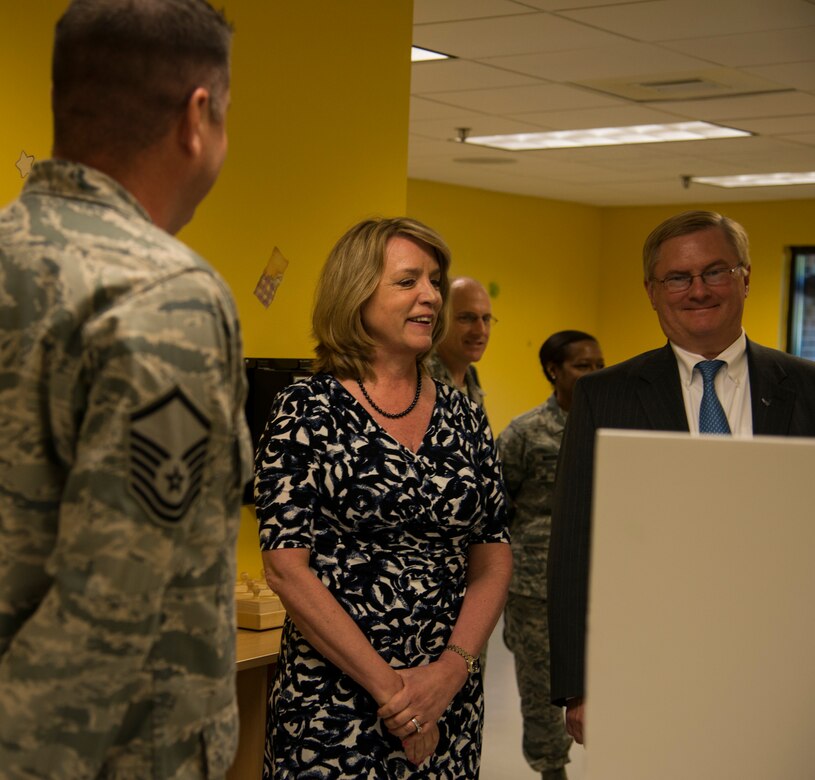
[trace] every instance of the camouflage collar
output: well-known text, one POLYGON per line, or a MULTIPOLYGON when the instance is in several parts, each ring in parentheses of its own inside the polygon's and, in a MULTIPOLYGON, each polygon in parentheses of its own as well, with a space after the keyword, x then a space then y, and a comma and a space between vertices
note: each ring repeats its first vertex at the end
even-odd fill
POLYGON ((543 409, 551 415, 552 419, 562 426, 565 426, 567 414, 560 406, 557 401, 554 392, 543 405, 543 409))
MULTIPOLYGON (((427 358, 425 364, 431 376, 449 386, 458 389, 449 370, 440 357, 437 352, 433 351, 427 358)), ((484 398, 485 394, 475 378, 475 374, 472 366, 468 366, 465 372, 465 395, 483 409, 484 407, 484 398)))
POLYGON ((34 164, 23 189, 24 193, 41 192, 100 203, 132 216, 134 212, 147 221, 152 222, 148 213, 132 194, 111 177, 98 170, 82 164, 62 159, 48 159, 34 164))

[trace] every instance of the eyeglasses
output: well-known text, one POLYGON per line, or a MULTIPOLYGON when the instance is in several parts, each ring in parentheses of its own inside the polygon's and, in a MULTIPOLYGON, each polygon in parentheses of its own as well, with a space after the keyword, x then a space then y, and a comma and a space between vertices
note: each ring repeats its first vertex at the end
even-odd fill
POLYGON ((734 267, 718 267, 704 271, 700 274, 677 273, 668 275, 662 279, 657 279, 652 277, 651 281, 661 283, 667 292, 675 293, 687 291, 691 286, 695 278, 701 278, 705 286, 718 287, 728 284, 736 272, 745 270, 744 266, 738 265, 734 267))
POLYGON ((457 322, 471 326, 480 320, 483 322, 484 326, 488 328, 492 325, 497 324, 498 320, 490 314, 487 314, 480 316, 470 312, 465 312, 454 316, 457 322))

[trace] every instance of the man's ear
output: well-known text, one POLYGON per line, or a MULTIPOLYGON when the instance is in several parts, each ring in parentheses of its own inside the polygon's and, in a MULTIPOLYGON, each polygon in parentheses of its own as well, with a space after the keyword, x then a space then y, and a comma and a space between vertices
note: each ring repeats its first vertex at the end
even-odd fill
POLYGON ((179 124, 179 139, 182 146, 188 153, 195 157, 201 154, 203 147, 203 131, 210 117, 211 97, 209 90, 203 87, 197 87, 190 96, 185 107, 183 115, 179 124))

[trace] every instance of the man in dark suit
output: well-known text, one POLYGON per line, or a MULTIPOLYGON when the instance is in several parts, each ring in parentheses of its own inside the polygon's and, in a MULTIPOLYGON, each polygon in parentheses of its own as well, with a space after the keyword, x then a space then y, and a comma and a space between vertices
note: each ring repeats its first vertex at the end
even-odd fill
POLYGON ((643 248, 644 286, 669 344, 585 377, 576 384, 558 466, 548 570, 552 696, 555 703, 566 706, 567 731, 581 744, 584 740, 584 674, 595 432, 602 428, 758 435, 815 436, 815 363, 749 342, 742 328, 742 316, 750 279, 748 239, 742 226, 714 212, 689 211, 666 220, 649 235, 643 248))

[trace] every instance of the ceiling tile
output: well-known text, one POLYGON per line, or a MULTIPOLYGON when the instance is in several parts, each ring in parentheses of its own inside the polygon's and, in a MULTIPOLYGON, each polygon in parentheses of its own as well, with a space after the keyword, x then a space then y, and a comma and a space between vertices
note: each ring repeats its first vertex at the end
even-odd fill
MULTIPOLYGON (((815 132, 813 133, 792 134, 782 137, 786 140, 795 143, 811 146, 815 146, 815 132)), ((813 170, 815 170, 815 157, 813 157, 811 164, 813 170)))
POLYGON ((414 26, 453 20, 477 19, 505 15, 515 15, 533 10, 512 0, 414 0, 413 18, 414 26))
POLYGON ((450 105, 440 101, 418 97, 412 97, 410 101, 410 118, 411 122, 417 121, 449 119, 452 126, 461 126, 460 122, 471 123, 481 118, 482 114, 478 112, 471 112, 458 106, 450 105))
POLYGON ((621 41, 612 45, 595 47, 590 49, 571 49, 567 51, 546 52, 506 57, 497 57, 481 60, 485 63, 520 73, 556 81, 578 81, 594 78, 601 72, 604 78, 627 77, 634 79, 656 73, 699 69, 709 67, 709 63, 651 44, 621 41))
POLYGON ((413 44, 464 58, 477 59, 488 57, 610 45, 618 41, 618 37, 582 24, 540 12, 472 21, 449 22, 422 26, 415 28, 413 44))
POLYGON ((529 6, 542 10, 554 12, 579 8, 622 5, 629 5, 633 2, 646 3, 658 2, 660 0, 521 0, 523 4, 529 6))
POLYGON ((619 100, 587 90, 552 84, 541 84, 533 86, 437 93, 434 98, 448 104, 492 114, 518 114, 548 110, 621 105, 619 100))
POLYGON ((749 2, 745 0, 662 0, 658 2, 626 4, 561 12, 562 16, 605 30, 645 41, 664 41, 697 38, 727 30, 731 34, 796 28, 815 25, 815 5, 799 0, 776 0, 760 2, 749 2))
POLYGON ((411 68, 411 93, 416 94, 430 94, 434 92, 504 87, 539 83, 539 79, 500 68, 468 61, 467 60, 449 60, 414 63, 411 68))
POLYGON ((799 132, 815 132, 815 113, 810 115, 776 116, 754 119, 743 119, 739 121, 739 128, 756 134, 777 136, 799 132))
MULTIPOLYGON (((793 87, 802 91, 815 92, 815 62, 791 62, 782 64, 745 68, 746 71, 787 86, 793 87)), ((813 39, 815 42, 815 32, 813 32, 813 39)), ((815 51, 815 45, 812 50, 815 51)))
POLYGON ((796 29, 766 31, 733 35, 722 35, 670 42, 667 46, 676 51, 726 66, 764 65, 794 62, 807 63, 815 79, 815 27, 804 27, 796 29))
POLYGON ((645 104, 657 109, 661 108, 696 117, 703 120, 714 121, 732 120, 738 128, 738 119, 747 119, 780 115, 809 114, 815 113, 815 96, 793 91, 753 96, 742 96, 720 99, 667 102, 645 104))
POLYGON ((636 125, 673 123, 681 120, 675 115, 649 107, 620 105, 612 107, 581 109, 566 111, 549 111, 526 113, 522 115, 523 120, 553 130, 581 129, 588 128, 632 126, 636 125))
POLYGON ((459 55, 453 61, 413 66, 408 168, 411 177, 511 193, 604 206, 695 203, 702 199, 731 202, 815 197, 815 186, 747 188, 743 190, 681 185, 681 176, 815 169, 815 45, 815 2, 800 0, 460 0, 416 0, 415 43, 459 55), (454 143, 457 128, 468 127, 474 135, 556 129, 657 123, 701 119, 741 128, 757 135, 744 139, 514 153, 454 143), (653 87, 659 80, 684 84, 653 87))

